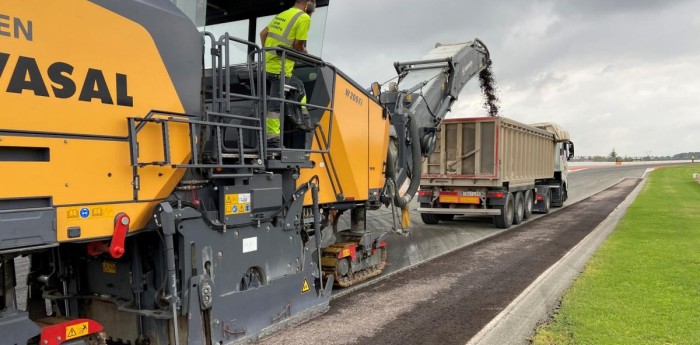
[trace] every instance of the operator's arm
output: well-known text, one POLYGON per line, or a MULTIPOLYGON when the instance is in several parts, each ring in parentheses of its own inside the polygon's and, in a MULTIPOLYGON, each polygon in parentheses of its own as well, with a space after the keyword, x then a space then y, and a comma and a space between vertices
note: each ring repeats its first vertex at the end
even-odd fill
POLYGON ((299 52, 308 53, 306 47, 306 42, 308 38, 308 33, 310 26, 310 17, 304 13, 299 19, 295 25, 294 36, 294 40, 292 46, 293 49, 299 52))
POLYGON ((260 32, 260 44, 261 46, 265 46, 266 39, 269 31, 267 26, 260 32))
POLYGON ((307 53, 306 46, 306 41, 302 40, 294 40, 293 45, 293 49, 300 52, 307 53))

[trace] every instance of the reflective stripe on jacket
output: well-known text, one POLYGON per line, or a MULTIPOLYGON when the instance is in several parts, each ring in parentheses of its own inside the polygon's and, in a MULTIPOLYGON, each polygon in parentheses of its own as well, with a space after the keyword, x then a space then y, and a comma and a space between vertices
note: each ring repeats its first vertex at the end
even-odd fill
MULTIPOLYGON (((264 44, 266 48, 279 46, 292 48, 294 40, 306 41, 308 37, 308 31, 310 27, 310 16, 300 9, 293 7, 276 16, 267 26, 268 32, 266 40, 264 44)), ((281 74, 281 60, 279 55, 268 52, 266 55, 266 69, 268 73, 277 74, 281 74)), ((285 76, 290 77, 294 66, 294 61, 288 58, 285 61, 285 76)))
POLYGON ((275 137, 279 138, 280 134, 281 128, 280 114, 275 112, 268 112, 266 119, 266 127, 267 139, 275 138, 275 137))

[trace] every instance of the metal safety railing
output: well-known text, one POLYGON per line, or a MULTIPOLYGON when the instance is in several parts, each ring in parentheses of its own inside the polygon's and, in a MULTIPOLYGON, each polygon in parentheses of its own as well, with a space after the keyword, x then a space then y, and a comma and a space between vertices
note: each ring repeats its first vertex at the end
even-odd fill
MULTIPOLYGON (((325 140, 323 143, 319 142, 319 149, 309 149, 286 148, 284 144, 284 136, 281 136, 280 144, 280 148, 267 148, 268 152, 278 152, 285 151, 305 154, 312 153, 328 154, 330 149, 333 128, 334 108, 335 103, 333 91, 335 88, 336 81, 334 73, 329 92, 329 106, 320 105, 295 101, 288 99, 284 96, 285 91, 284 87, 279 87, 279 94, 267 96, 267 101, 275 101, 280 103, 280 127, 284 129, 284 123, 286 116, 286 109, 285 105, 289 104, 301 107, 305 107, 310 110, 322 110, 328 113, 328 126, 325 130, 322 126, 315 126, 314 132, 319 131, 325 140)), ((280 57, 281 71, 286 71, 285 67, 289 59, 311 66, 322 67, 327 65, 320 59, 310 55, 301 53, 284 47, 268 47, 263 49, 266 52, 278 55, 280 57)), ((287 77, 285 73, 279 73, 280 85, 287 85, 287 77)), ((263 78, 263 89, 267 90, 267 78, 263 78)), ((266 101, 264 114, 267 114, 267 103, 266 101)))
POLYGON ((164 111, 152 111, 144 117, 132 117, 128 118, 129 135, 128 135, 131 157, 131 165, 135 168, 140 168, 148 166, 169 166, 173 168, 200 168, 205 169, 226 168, 249 169, 262 167, 258 148, 243 148, 243 136, 246 131, 256 135, 259 142, 262 135, 260 119, 227 114, 215 113, 209 113, 211 119, 231 119, 240 121, 240 123, 230 123, 201 120, 195 116, 164 111), (139 150, 140 145, 139 134, 149 124, 159 125, 162 138, 162 159, 155 161, 141 161, 139 150), (190 163, 175 163, 172 158, 171 137, 171 127, 175 124, 188 127, 189 149, 191 154, 190 163), (198 139, 201 132, 213 132, 212 146, 203 152, 198 139), (224 132, 228 130, 235 131, 238 145, 232 148, 225 146, 224 132), (226 153, 236 153, 227 157, 226 153))
MULTIPOLYGON (((173 168, 191 168, 210 169, 212 176, 227 177, 250 176, 254 169, 265 169, 265 159, 278 159, 288 156, 300 157, 308 162, 310 153, 328 155, 332 139, 334 107, 333 91, 336 82, 335 69, 331 68, 333 72, 329 93, 330 99, 328 105, 304 103, 286 98, 282 86, 279 94, 267 96, 268 79, 265 67, 265 56, 268 51, 280 56, 282 71, 290 58, 306 66, 325 67, 325 63, 320 59, 285 48, 276 47, 263 49, 253 43, 224 34, 217 39, 212 33, 204 32, 204 37, 210 44, 211 69, 205 70, 204 94, 206 110, 200 115, 194 115, 155 110, 142 117, 128 117, 128 139, 130 147, 131 165, 135 170, 148 166, 169 166, 173 168), (304 148, 287 148, 284 143, 285 135, 280 135, 280 148, 269 148, 266 143, 266 121, 269 101, 280 102, 280 127, 284 128, 286 105, 306 108, 310 111, 322 111, 313 132, 312 139, 316 140, 318 148, 314 149, 310 140, 304 148), (141 132, 148 126, 158 126, 162 139, 162 158, 145 160, 140 156, 140 146, 144 141, 141 132), (173 160, 173 144, 183 138, 173 136, 173 126, 178 126, 177 133, 182 134, 182 126, 186 126, 191 158, 187 163, 173 160), (245 64, 233 65, 231 59, 232 43, 244 46, 248 52, 245 64), (222 169, 233 169, 220 173, 222 169), (328 123, 324 127, 319 123, 328 123)), ((281 85, 286 85, 287 76, 283 73, 279 76, 281 85)), ((154 143, 150 138, 149 145, 154 143)))

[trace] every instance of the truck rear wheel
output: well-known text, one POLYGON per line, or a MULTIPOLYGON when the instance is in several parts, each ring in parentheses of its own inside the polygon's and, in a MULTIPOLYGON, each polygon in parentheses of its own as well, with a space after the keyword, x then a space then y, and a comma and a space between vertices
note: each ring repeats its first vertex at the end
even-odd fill
POLYGON ((544 214, 548 214, 550 210, 551 206, 551 189, 549 188, 547 188, 547 190, 544 195, 544 197, 542 201, 544 204, 544 206, 542 212, 544 214))
POLYGON ((499 228, 506 229, 512 225, 514 216, 514 199, 512 193, 508 193, 505 200, 504 205, 496 207, 501 211, 501 214, 497 216, 494 216, 494 221, 495 225, 499 228))
POLYGON ((527 190, 524 195, 524 213, 523 215, 524 219, 528 219, 531 217, 533 208, 533 191, 531 190, 527 190))
POLYGON ((523 221, 524 217, 525 208, 523 194, 522 192, 516 192, 514 197, 515 201, 513 223, 515 225, 519 224, 523 221))
POLYGON ((552 202, 551 205, 553 207, 561 207, 565 204, 564 203, 568 198, 568 194, 566 190, 566 186, 563 182, 559 182, 559 187, 556 192, 558 195, 557 202, 552 202))
POLYGON ((424 223, 428 225, 431 225, 438 224, 440 220, 440 215, 436 214, 428 213, 421 213, 421 218, 424 223))

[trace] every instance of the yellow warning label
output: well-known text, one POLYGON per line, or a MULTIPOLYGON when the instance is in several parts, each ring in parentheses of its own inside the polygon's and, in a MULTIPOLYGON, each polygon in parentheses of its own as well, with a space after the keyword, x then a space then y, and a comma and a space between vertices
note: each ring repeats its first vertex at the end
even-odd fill
POLYGON ((346 257, 351 255, 351 253, 350 249, 346 248, 344 248, 342 252, 342 257, 346 257))
POLYGON ((225 210, 224 214, 227 215, 244 214, 251 213, 251 193, 242 193, 240 194, 225 194, 225 210))
POLYGON ((78 219, 79 217, 79 209, 75 208, 71 208, 73 209, 68 209, 67 214, 67 218, 70 219, 78 219))
POLYGON ((114 218, 115 214, 114 208, 111 206, 91 206, 93 207, 71 208, 67 209, 67 220, 84 220, 95 219, 114 218))
POLYGON ((117 273, 116 262, 106 261, 102 263, 103 272, 106 273, 110 273, 115 274, 117 273))
POLYGON ((306 293, 306 292, 310 291, 310 287, 308 282, 306 278, 304 278, 302 287, 301 291, 302 293, 306 293))
POLYGON ((84 336, 89 334, 89 327, 88 322, 82 322, 84 323, 80 323, 70 326, 66 327, 66 334, 65 339, 68 340, 84 336))

